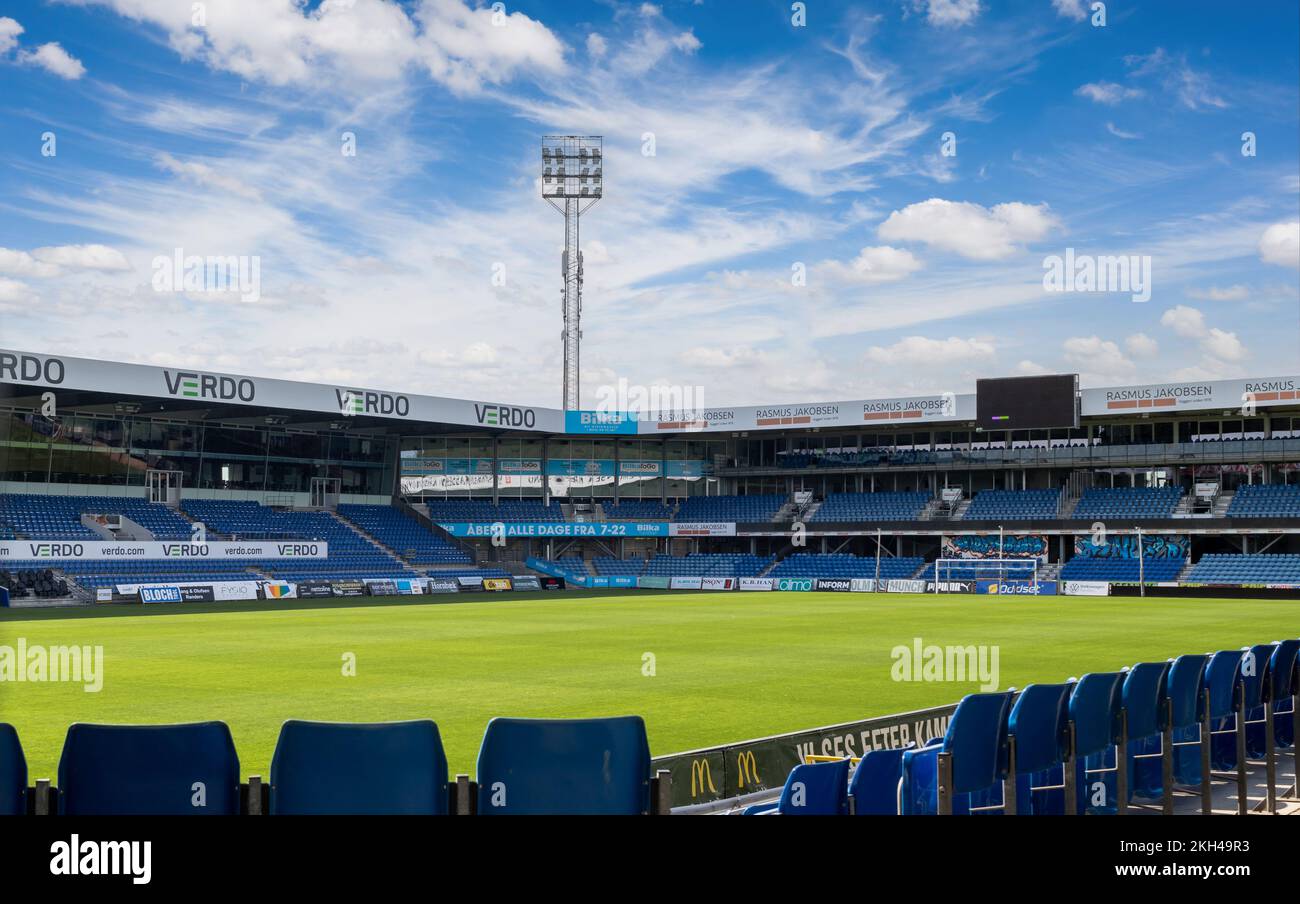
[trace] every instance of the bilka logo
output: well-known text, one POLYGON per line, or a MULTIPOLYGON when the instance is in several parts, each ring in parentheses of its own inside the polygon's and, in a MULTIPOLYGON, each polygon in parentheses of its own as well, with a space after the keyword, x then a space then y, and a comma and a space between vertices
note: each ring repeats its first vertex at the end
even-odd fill
POLYGON ((409 414, 409 400, 406 396, 356 389, 336 389, 336 396, 340 411, 346 415, 381 415, 405 417, 409 414))
POLYGON ((478 423, 487 426, 516 427, 531 428, 535 427, 535 412, 531 409, 500 405, 479 404, 475 403, 475 410, 478 423))
POLYGON ((164 376, 169 394, 176 397, 223 401, 237 400, 248 403, 255 399, 255 383, 249 378, 238 378, 191 372, 173 372, 165 369, 164 376))

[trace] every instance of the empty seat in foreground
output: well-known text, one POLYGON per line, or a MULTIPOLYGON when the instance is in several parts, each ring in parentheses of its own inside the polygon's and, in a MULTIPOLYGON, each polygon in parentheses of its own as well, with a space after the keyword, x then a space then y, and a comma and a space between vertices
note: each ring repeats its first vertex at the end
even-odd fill
POLYGON ((797 764, 788 775, 779 800, 774 804, 757 805, 746 809, 743 815, 774 815, 819 816, 847 815, 849 811, 848 784, 851 761, 847 758, 828 762, 797 764))
POLYGON ((650 813, 651 761, 644 721, 638 716, 568 720, 493 718, 487 726, 477 762, 477 812, 481 815, 520 814, 636 815, 650 813))
POLYGON ((339 723, 290 720, 283 724, 271 765, 270 814, 275 815, 446 815, 449 811, 448 768, 437 724, 429 720, 378 723, 339 723))
POLYGON ((59 813, 63 815, 239 815, 240 789, 239 763, 229 728, 223 721, 171 725, 109 725, 77 723, 69 727, 58 769, 59 813))
POLYGON ((13 815, 26 815, 27 782, 27 771, 26 762, 16 730, 12 725, 0 722, 0 816, 13 815))

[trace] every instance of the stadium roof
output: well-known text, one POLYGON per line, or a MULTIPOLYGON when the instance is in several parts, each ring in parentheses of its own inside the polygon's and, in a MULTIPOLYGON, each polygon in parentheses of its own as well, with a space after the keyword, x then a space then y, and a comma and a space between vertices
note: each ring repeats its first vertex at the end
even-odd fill
MULTIPOLYGON (((810 428, 887 427, 971 422, 975 416, 975 394, 940 393, 896 398, 714 408, 639 417, 621 412, 573 411, 424 395, 341 384, 319 384, 191 369, 114 362, 0 349, 0 396, 38 405, 42 391, 53 388, 63 394, 62 406, 76 408, 134 400, 140 412, 199 418, 218 411, 222 420, 258 420, 285 414, 296 424, 328 424, 346 419, 349 428, 402 429, 401 425, 460 427, 478 430, 577 435, 755 431, 810 428)), ((1209 381, 1184 381, 1080 389, 1080 413, 1084 417, 1195 412, 1241 413, 1243 407, 1300 406, 1300 375, 1209 381)))

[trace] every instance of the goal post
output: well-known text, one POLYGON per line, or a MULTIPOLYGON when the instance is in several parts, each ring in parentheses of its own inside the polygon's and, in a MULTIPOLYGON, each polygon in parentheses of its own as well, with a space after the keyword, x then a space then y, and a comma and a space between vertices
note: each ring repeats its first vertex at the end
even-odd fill
POLYGON ((1039 582, 1038 575, 1040 562, 1036 556, 1016 558, 941 558, 936 560, 934 574, 935 593, 941 593, 944 585, 956 581, 973 581, 986 580, 1001 583, 1010 582, 1025 583, 1037 590, 1039 582))

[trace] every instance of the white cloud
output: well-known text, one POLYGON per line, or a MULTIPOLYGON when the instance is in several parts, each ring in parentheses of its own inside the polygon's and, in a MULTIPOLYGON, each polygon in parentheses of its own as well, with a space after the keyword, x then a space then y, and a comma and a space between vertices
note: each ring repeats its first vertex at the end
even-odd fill
POLYGON ((954 27, 969 24, 980 14, 981 8, 979 0, 926 0, 927 20, 930 24, 943 27, 954 27))
POLYGON ((1125 349, 1133 356, 1147 359, 1154 358, 1158 352, 1158 342, 1144 333, 1137 333, 1125 338, 1125 349))
POLYGON ((765 354, 751 347, 740 346, 734 347, 706 346, 698 346, 687 349, 678 356, 685 365, 713 369, 727 369, 754 364, 761 364, 767 359, 765 354))
POLYGON ((56 41, 40 45, 33 51, 20 51, 18 61, 25 65, 33 65, 46 70, 64 79, 73 80, 80 79, 86 72, 84 65, 65 51, 56 41))
POLYGON ((1078 21, 1083 21, 1087 19, 1087 10, 1085 6, 1085 0, 1052 0, 1052 4, 1058 15, 1078 21))
POLYGON ((1159 82, 1163 89, 1174 96, 1183 107, 1193 110, 1209 107, 1223 109, 1229 106, 1219 93, 1216 85, 1211 77, 1190 67, 1184 56, 1175 57, 1158 47, 1154 52, 1144 55, 1128 55, 1124 60, 1134 78, 1149 77, 1159 82))
POLYGON ((1300 220, 1273 224, 1266 229, 1259 241, 1259 253, 1261 260, 1267 263, 1291 267, 1300 267, 1300 220))
POLYGON ((1095 82, 1085 84, 1076 89, 1075 94, 1105 105, 1116 105, 1124 100, 1138 97, 1142 95, 1142 90, 1129 88, 1113 82, 1095 82))
POLYGON ((948 365, 972 362, 988 362, 996 359, 996 349, 993 343, 982 339, 951 337, 940 340, 922 336, 908 336, 888 347, 872 346, 866 351, 866 359, 872 363, 887 366, 929 366, 941 361, 948 365))
POLYGON ((1070 364, 1079 368, 1084 385, 1104 385, 1109 382, 1119 382, 1127 379, 1135 372, 1135 366, 1122 352, 1115 342, 1093 335, 1085 337, 1071 337, 1063 343, 1064 358, 1070 364))
POLYGON ((904 278, 922 267, 921 262, 909 251, 888 246, 870 246, 863 248, 857 257, 847 265, 834 261, 828 261, 819 267, 819 271, 832 280, 870 284, 896 281, 904 278))
POLYGON ((1210 286, 1205 289, 1189 289, 1186 293, 1189 298, 1212 301, 1243 301, 1250 297, 1250 291, 1245 285, 1235 284, 1227 287, 1210 286))
POLYGON ((24 283, 6 278, 0 278, 0 304, 10 304, 19 302, 25 299, 31 300, 30 290, 24 283))
POLYGON ((1205 333, 1206 327, 1203 315, 1199 309, 1183 305, 1179 305, 1165 311, 1160 320, 1161 325, 1171 330, 1177 335, 1186 338, 1198 339, 1205 333))
POLYGON ((974 260, 993 260, 1008 257, 1017 251, 1020 244, 1044 238, 1058 224, 1045 203, 1036 205, 1009 201, 989 208, 969 202, 956 202, 935 198, 892 212, 877 232, 883 239, 903 241, 920 241, 974 260))
POLYGON ((49 246, 35 249, 31 252, 0 248, 0 272, 36 278, 47 278, 57 276, 64 270, 124 271, 131 269, 127 259, 116 249, 100 244, 49 246))
POLYGON ((225 0, 220 11, 211 10, 202 29, 191 26, 191 4, 169 0, 88 0, 111 8, 126 17, 160 27, 177 53, 250 80, 276 85, 312 85, 331 79, 336 86, 363 90, 371 82, 397 80, 408 68, 419 67, 457 93, 471 93, 488 84, 501 84, 521 70, 557 72, 564 68, 564 45, 548 28, 521 12, 496 14, 490 6, 471 8, 460 0, 415 0, 410 9, 384 0, 329 0, 309 9, 298 0, 225 0))
POLYGON ((256 189, 237 178, 217 171, 210 165, 197 161, 181 161, 164 151, 155 158, 158 165, 167 171, 201 185, 218 189, 251 200, 258 200, 260 196, 256 189))
POLYGON ((1049 369, 1038 363, 1028 359, 1024 359, 1018 363, 1015 370, 1018 375, 1040 375, 1050 373, 1049 369))
POLYGON ((1111 122, 1107 122, 1106 127, 1109 133, 1119 138, 1127 140, 1137 140, 1142 138, 1141 133, 1128 132, 1121 129, 1116 126, 1111 122))
POLYGON ((607 43, 604 37, 597 33, 592 32, 588 35, 586 41, 586 47, 589 55, 593 58, 599 59, 604 57, 607 52, 607 43))
POLYGON ((1204 352, 1223 361, 1237 361, 1245 358, 1245 348, 1235 333, 1216 328, 1209 327, 1201 311, 1188 306, 1179 305, 1165 311, 1160 320, 1161 325, 1169 329, 1175 334, 1183 338, 1196 341, 1204 352))
POLYGON ((17 37, 24 32, 24 28, 14 19, 7 17, 0 17, 0 54, 7 53, 18 45, 17 37))
POLYGON ((63 268, 104 271, 122 271, 129 270, 130 266, 124 255, 116 249, 100 244, 51 246, 34 249, 31 255, 38 261, 63 268))

